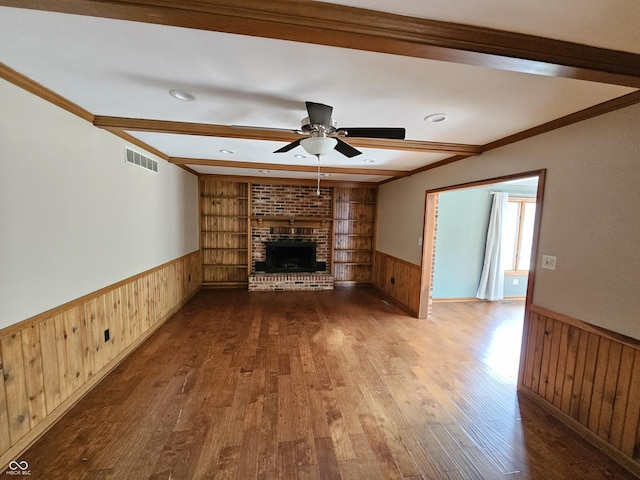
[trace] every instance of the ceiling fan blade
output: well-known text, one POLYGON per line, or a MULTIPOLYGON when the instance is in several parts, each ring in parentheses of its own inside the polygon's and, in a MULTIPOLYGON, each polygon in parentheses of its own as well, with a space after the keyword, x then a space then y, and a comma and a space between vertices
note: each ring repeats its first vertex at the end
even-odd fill
POLYGON ((286 145, 275 151, 272 153, 283 153, 287 152, 291 150, 299 145, 302 139, 299 139, 295 141, 286 145))
POLYGON ((345 133, 345 137, 373 138, 394 139, 405 140, 406 131, 405 128, 379 128, 355 127, 351 128, 347 127, 341 127, 338 132, 345 133))
POLYGON ((305 102, 309 120, 311 125, 322 125, 328 128, 331 126, 331 122, 333 107, 326 105, 307 101, 305 102))
POLYGON ((337 142, 336 146, 333 148, 342 154, 350 158, 354 157, 363 153, 353 147, 339 138, 336 138, 337 142))

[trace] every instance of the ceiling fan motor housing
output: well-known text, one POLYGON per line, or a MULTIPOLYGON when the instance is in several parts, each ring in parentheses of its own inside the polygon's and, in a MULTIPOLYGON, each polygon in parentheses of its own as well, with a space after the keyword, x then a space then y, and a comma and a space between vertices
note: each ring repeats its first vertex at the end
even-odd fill
POLYGON ((337 124, 336 120, 332 117, 328 126, 320 124, 312 124, 309 117, 305 117, 301 122, 301 130, 304 132, 309 133, 313 136, 329 136, 334 135, 338 133, 337 124))

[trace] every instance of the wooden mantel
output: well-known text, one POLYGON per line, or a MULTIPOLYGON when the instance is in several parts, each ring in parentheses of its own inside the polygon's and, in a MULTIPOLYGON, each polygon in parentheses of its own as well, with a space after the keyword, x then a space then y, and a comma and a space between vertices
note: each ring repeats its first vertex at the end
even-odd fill
POLYGON ((329 217, 304 217, 298 216, 294 217, 276 216, 251 216, 251 227, 295 227, 318 228, 329 228, 333 219, 329 217))

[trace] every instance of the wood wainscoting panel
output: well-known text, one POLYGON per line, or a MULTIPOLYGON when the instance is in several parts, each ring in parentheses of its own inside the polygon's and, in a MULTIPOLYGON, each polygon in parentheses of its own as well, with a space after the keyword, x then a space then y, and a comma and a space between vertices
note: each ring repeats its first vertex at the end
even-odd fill
POLYGON ((519 390, 577 430, 589 440, 617 458, 635 472, 640 474, 640 341, 626 337, 546 309, 532 305, 525 321, 520 369, 519 390))
POLYGON ((420 304, 420 291, 421 269, 420 265, 416 265, 392 256, 376 251, 374 261, 374 286, 396 302, 402 307, 413 315, 417 316, 420 304))
POLYGON ((121 361, 199 290, 201 283, 200 251, 192 253, 4 329, 0 331, 0 458, 0 466, 6 466, 48 429, 72 406, 115 367, 121 361))

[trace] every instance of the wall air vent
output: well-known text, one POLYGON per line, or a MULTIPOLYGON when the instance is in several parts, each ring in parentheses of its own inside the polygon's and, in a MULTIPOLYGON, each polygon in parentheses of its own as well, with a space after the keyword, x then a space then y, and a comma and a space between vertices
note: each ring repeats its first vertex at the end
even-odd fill
POLYGON ((157 161, 142 154, 127 147, 125 147, 125 159, 127 163, 141 167, 156 173, 158 173, 158 163, 157 161))

